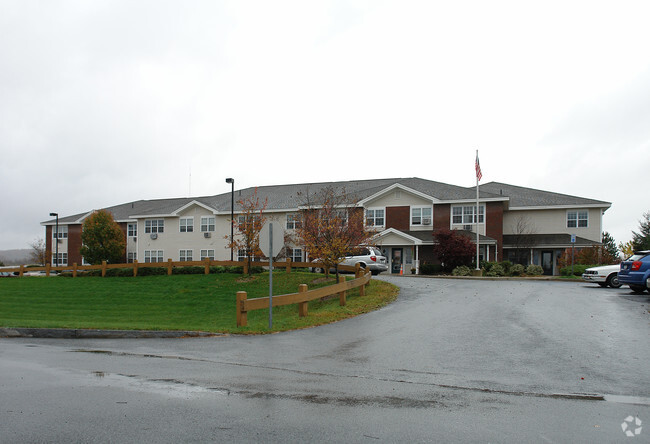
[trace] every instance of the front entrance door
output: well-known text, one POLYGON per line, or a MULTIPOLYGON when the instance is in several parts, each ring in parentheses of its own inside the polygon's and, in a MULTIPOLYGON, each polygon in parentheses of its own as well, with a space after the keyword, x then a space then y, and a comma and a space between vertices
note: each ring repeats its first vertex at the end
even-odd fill
POLYGON ((544 275, 553 275, 553 251, 542 251, 541 254, 541 260, 542 264, 541 264, 544 271, 544 275))
POLYGON ((391 273, 398 274, 399 274, 402 264, 402 257, 403 249, 401 248, 392 248, 391 265, 391 273))

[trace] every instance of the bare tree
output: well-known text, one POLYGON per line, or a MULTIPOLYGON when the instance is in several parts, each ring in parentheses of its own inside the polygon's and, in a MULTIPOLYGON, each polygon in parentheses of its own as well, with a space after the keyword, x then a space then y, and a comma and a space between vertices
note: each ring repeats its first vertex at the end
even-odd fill
POLYGON ((513 236, 512 236, 515 253, 515 262, 524 265, 528 265, 527 255, 529 251, 535 244, 535 238, 534 236, 537 232, 535 225, 527 215, 520 215, 516 220, 513 226, 513 236))
POLYGON ((29 258, 31 262, 39 265, 43 266, 50 260, 47 256, 46 245, 45 241, 41 238, 38 238, 29 244, 32 249, 29 258))

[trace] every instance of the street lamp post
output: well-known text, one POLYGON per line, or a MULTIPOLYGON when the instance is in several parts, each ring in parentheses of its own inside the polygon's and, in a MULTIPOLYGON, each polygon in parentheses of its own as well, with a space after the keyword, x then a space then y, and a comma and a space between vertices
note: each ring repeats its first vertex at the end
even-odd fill
POLYGON ((232 188, 231 189, 231 235, 230 239, 231 243, 231 256, 230 260, 233 261, 234 259, 233 247, 234 237, 234 179, 232 178, 226 178, 226 183, 230 183, 232 188))
POLYGON ((56 244, 55 249, 55 267, 58 267, 58 238, 59 240, 58 231, 58 213, 51 212, 49 216, 56 217, 55 234, 55 240, 56 244))

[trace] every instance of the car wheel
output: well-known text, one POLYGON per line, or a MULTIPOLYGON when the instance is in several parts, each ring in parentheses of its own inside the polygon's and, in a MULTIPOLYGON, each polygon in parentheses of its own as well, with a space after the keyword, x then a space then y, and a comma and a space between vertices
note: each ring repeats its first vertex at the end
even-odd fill
POLYGON ((607 282, 603 283, 599 282, 598 285, 602 287, 607 287, 608 283, 607 282))
POLYGON ((631 290, 635 293, 642 293, 646 290, 645 286, 636 285, 630 284, 629 286, 631 290))
POLYGON ((611 274, 607 279, 606 284, 613 288, 619 288, 623 285, 619 282, 618 275, 616 274, 611 274))

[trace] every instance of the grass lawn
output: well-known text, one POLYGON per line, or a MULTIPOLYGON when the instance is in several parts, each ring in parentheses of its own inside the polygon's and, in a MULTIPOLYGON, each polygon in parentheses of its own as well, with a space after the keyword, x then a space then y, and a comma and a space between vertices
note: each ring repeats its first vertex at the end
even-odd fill
MULTIPOLYGON (((268 310, 257 310, 248 313, 248 326, 237 328, 236 323, 235 301, 236 291, 248 291, 248 298, 269 296, 269 273, 255 274, 251 280, 239 274, 223 273, 215 274, 127 277, 84 277, 76 278, 52 277, 0 278, 0 327, 28 327, 148 330, 196 330, 213 332, 252 333, 268 332, 268 310)), ((356 288, 348 293, 346 307, 339 306, 338 297, 325 301, 314 301, 309 303, 308 317, 299 318, 297 304, 273 308, 273 332, 325 324, 374 310, 391 302, 397 297, 398 289, 388 283, 372 280, 363 299, 356 288)), ((273 271, 274 295, 296 293, 299 284, 304 283, 311 289, 334 283, 333 279, 324 283, 323 276, 310 273, 273 271)))

